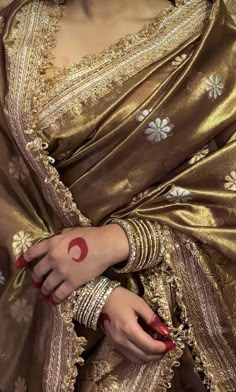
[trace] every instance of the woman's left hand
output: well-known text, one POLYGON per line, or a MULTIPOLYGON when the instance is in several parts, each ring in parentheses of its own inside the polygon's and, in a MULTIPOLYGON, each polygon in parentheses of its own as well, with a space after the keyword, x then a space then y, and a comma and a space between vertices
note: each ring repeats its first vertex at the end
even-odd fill
POLYGON ((40 298, 51 296, 50 303, 59 303, 63 301, 75 290, 86 283, 99 276, 107 269, 113 265, 122 261, 128 257, 129 249, 127 238, 122 228, 116 224, 99 227, 90 227, 65 229, 60 234, 52 236, 51 238, 43 240, 29 248, 27 252, 16 261, 16 266, 19 268, 23 267, 32 261, 37 258, 42 258, 33 269, 32 276, 35 287, 41 287, 40 298))

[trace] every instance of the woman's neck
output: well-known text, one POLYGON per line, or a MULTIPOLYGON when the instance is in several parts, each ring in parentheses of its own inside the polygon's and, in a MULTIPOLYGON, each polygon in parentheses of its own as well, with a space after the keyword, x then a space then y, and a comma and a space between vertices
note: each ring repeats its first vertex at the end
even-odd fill
POLYGON ((169 0, 67 0, 66 5, 70 9, 72 13, 78 11, 79 9, 95 20, 101 20, 121 18, 134 18, 138 17, 144 19, 148 19, 153 18, 153 14, 158 12, 162 9, 168 6, 169 0))

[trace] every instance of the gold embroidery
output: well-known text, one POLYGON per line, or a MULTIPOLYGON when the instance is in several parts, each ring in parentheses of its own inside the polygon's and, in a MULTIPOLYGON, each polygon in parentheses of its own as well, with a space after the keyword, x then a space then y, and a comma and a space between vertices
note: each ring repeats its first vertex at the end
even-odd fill
MULTIPOLYGON (((51 51, 55 43, 57 29, 62 9, 45 0, 35 1, 25 6, 15 16, 8 39, 11 45, 6 45, 10 68, 9 91, 6 101, 5 113, 11 130, 23 154, 30 162, 43 186, 45 196, 60 217, 61 225, 87 225, 91 222, 78 210, 69 191, 60 180, 58 173, 51 165, 52 161, 46 151, 47 147, 42 134, 42 128, 63 118, 64 120, 84 109, 86 102, 95 103, 97 99, 109 93, 114 86, 113 82, 119 85, 144 67, 174 50, 195 32, 195 38, 201 33, 205 20, 209 15, 211 7, 209 1, 200 0, 188 2, 175 9, 167 11, 155 22, 142 30, 138 35, 126 37, 107 51, 107 58, 103 55, 96 57, 96 61, 92 61, 92 57, 87 58, 67 71, 58 71, 50 80, 43 75, 52 58, 51 51), (78 88, 81 94, 78 99, 78 88), (42 31, 45 37, 42 41, 42 31)), ((86 340, 77 337, 73 327, 72 314, 73 298, 58 307, 51 313, 51 335, 48 346, 48 354, 53 351, 56 355, 47 355, 48 361, 45 365, 44 382, 46 391, 73 391, 76 374, 75 362, 82 364, 81 355, 86 340), (63 358, 59 355, 63 352, 63 358)), ((182 330, 176 331, 177 350, 168 354, 160 364, 148 364, 143 367, 131 366, 129 370, 129 377, 122 378, 122 390, 132 391, 140 389, 146 391, 149 384, 160 383, 160 391, 164 391, 169 387, 173 373, 172 366, 178 366, 178 359, 182 354, 183 347, 182 330)), ((160 311, 167 320, 169 316, 167 309, 168 300, 158 298, 160 311)))
MULTIPOLYGON (((22 153, 30 162, 44 190, 45 196, 54 209, 57 216, 60 216, 62 226, 74 226, 79 225, 86 226, 90 224, 90 220, 83 215, 76 206, 71 193, 60 180, 59 174, 55 168, 51 164, 53 161, 46 152, 47 146, 37 128, 37 116, 32 107, 32 94, 34 82, 37 84, 37 71, 34 67, 39 61, 38 56, 44 57, 42 53, 37 53, 37 50, 32 50, 33 54, 31 57, 31 50, 25 51, 25 47, 38 48, 42 41, 42 37, 37 37, 39 41, 38 45, 35 36, 34 25, 35 19, 44 7, 44 3, 40 1, 36 1, 24 7, 16 15, 13 21, 8 39, 6 43, 7 55, 10 65, 9 92, 6 98, 5 109, 5 114, 14 137, 17 141, 22 153), (20 45, 18 39, 20 39, 20 45)), ((55 23, 50 24, 50 32, 54 37, 55 23)), ((44 63, 42 58, 40 64, 44 63)))
MULTIPOLYGON (((147 26, 146 26, 137 34, 128 35, 98 55, 84 56, 82 60, 68 69, 57 69, 51 77, 45 77, 45 63, 41 70, 43 82, 43 88, 35 93, 37 102, 36 110, 40 111, 39 124, 41 129, 53 127, 59 119, 67 120, 84 111, 88 105, 90 107, 103 97, 147 66, 157 61, 172 51, 176 50, 178 46, 195 34, 195 39, 201 32, 210 12, 211 6, 207 0, 194 0, 175 7, 171 7, 164 11, 147 26), (46 104, 50 100, 50 106, 46 104), (44 93, 40 93, 43 89, 44 93)), ((42 23, 51 14, 46 8, 41 18, 42 23)), ((47 56, 51 64, 53 57, 50 49, 47 56)), ((56 25, 57 14, 52 18, 56 25)), ((39 32, 43 27, 39 25, 39 32)), ((49 48, 53 46, 51 41, 49 48)))
POLYGON ((50 335, 48 341, 46 360, 44 368, 44 378, 43 382, 45 387, 45 392, 74 392, 74 388, 77 375, 77 369, 75 364, 81 366, 84 362, 81 356, 86 345, 86 339, 83 337, 78 337, 75 331, 73 321, 73 293, 68 301, 54 308, 50 314, 52 327, 50 331, 50 335))
POLYGON ((4 19, 1 15, 0 17, 0 35, 3 31, 4 27, 4 19))
POLYGON ((173 272, 173 280, 176 286, 177 301, 182 311, 182 319, 187 330, 186 341, 193 351, 195 362, 196 370, 201 371, 205 374, 205 378, 204 382, 214 390, 220 392, 229 391, 234 390, 235 385, 236 373, 235 368, 236 358, 227 341, 220 322, 223 318, 225 329, 227 324, 227 318, 222 305, 220 305, 219 294, 207 279, 205 274, 201 272, 204 265, 207 265, 207 254, 200 250, 197 244, 186 236, 182 234, 178 234, 167 228, 166 229, 166 242, 167 248, 165 254, 165 262, 170 267, 173 272), (227 356, 224 354, 227 350, 227 356))

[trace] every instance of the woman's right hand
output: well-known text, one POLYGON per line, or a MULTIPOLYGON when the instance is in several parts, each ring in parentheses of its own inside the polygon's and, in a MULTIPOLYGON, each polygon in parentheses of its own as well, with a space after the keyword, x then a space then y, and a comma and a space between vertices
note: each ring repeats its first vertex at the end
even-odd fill
POLYGON ((171 340, 161 341, 157 341, 144 331, 138 322, 138 317, 142 318, 145 323, 154 331, 164 336, 168 336, 170 332, 168 328, 164 325, 158 317, 145 302, 142 298, 136 295, 127 289, 119 287, 115 289, 107 301, 100 317, 100 325, 107 336, 110 342, 115 348, 119 352, 132 362, 140 365, 152 360, 159 361, 168 350, 176 349, 176 345, 171 340))

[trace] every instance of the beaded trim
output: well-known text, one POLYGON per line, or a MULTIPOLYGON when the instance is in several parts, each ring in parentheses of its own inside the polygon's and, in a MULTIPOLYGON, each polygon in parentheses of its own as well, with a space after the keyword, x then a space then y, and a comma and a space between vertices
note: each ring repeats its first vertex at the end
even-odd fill
MULTIPOLYGON (((30 163, 41 184, 46 198, 53 208, 56 215, 60 217, 63 226, 74 226, 78 225, 87 226, 91 224, 90 220, 84 216, 77 207, 69 190, 60 180, 59 174, 55 167, 51 166, 54 162, 47 152, 48 145, 44 142, 43 137, 37 126, 37 113, 32 107, 32 92, 37 79, 37 73, 34 65, 40 63, 43 68, 48 60, 42 53, 42 37, 37 35, 37 31, 35 31, 35 24, 40 13, 45 6, 43 2, 37 0, 23 7, 15 16, 9 29, 9 34, 6 40, 6 53, 9 60, 9 91, 6 98, 4 112, 14 138, 17 142, 22 154, 30 163), (35 50, 31 50, 25 51, 25 48, 31 47, 35 45, 35 50), (8 46, 8 42, 14 44, 8 46)), ((59 27, 56 21, 61 15, 61 9, 55 6, 54 7, 52 22, 50 26, 50 36, 46 37, 46 46, 49 52, 55 40, 55 33, 59 27)))

